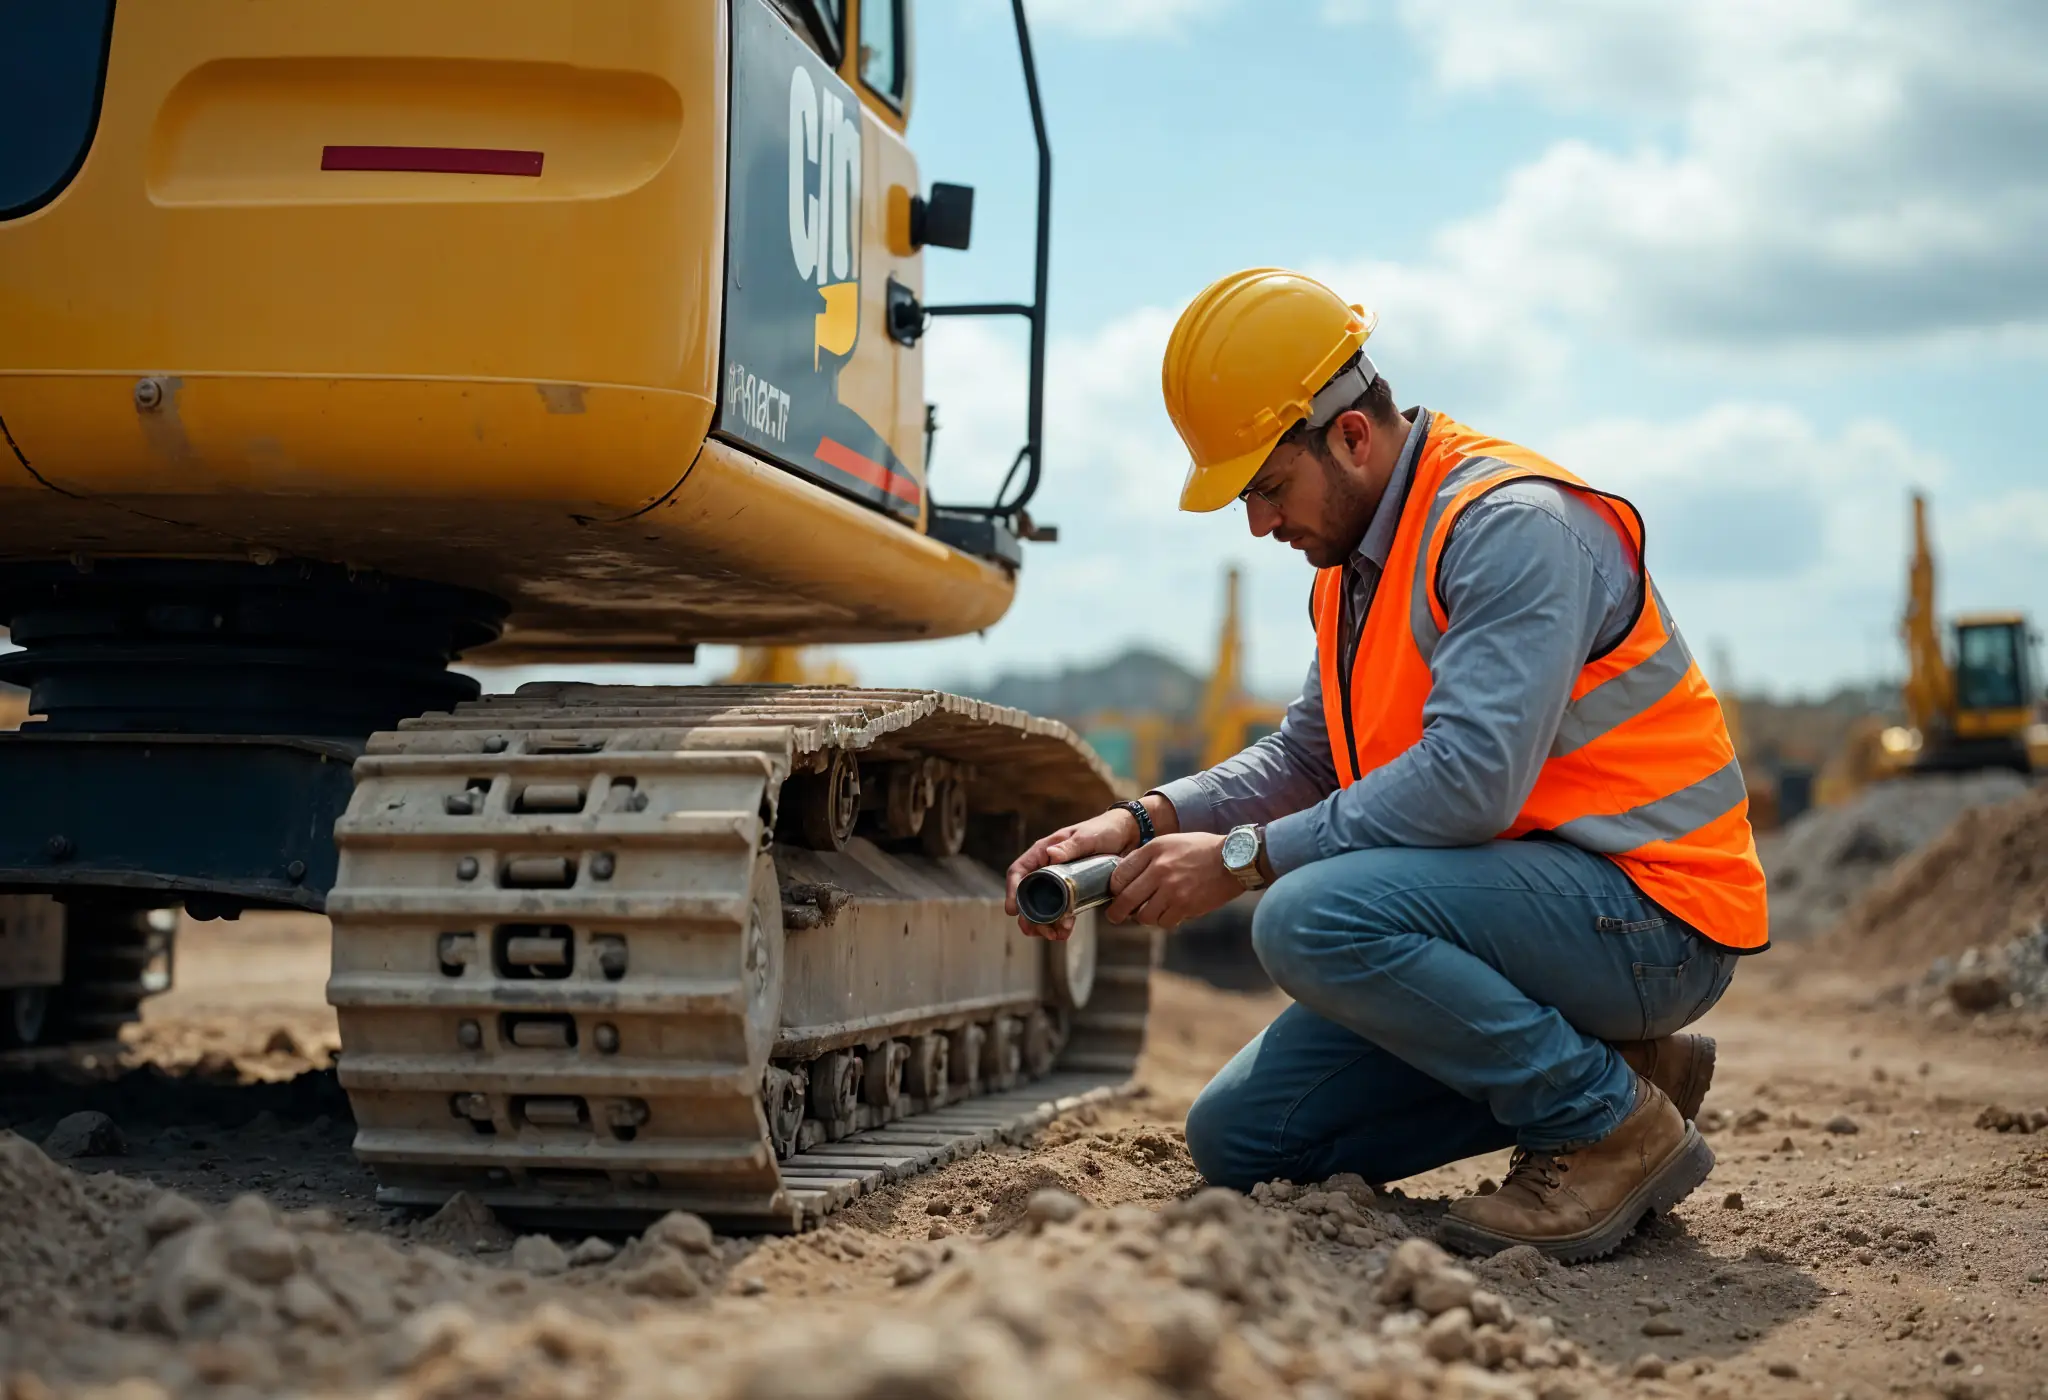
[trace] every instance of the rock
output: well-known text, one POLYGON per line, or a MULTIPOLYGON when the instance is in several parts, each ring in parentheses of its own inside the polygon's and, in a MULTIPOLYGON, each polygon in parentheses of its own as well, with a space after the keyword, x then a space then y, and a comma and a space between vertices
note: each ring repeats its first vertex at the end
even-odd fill
POLYGON ((1842 1238, 1851 1245, 1859 1246, 1870 1244, 1872 1236, 1859 1226, 1852 1225, 1841 1231, 1842 1238))
POLYGON ((592 1236, 584 1239, 568 1254, 568 1264, 573 1267, 584 1267, 604 1263, 615 1257, 618 1252, 617 1247, 602 1238, 592 1236))
POLYGON ((1645 1353, 1637 1358, 1629 1367, 1628 1376, 1638 1379, 1658 1379, 1665 1376, 1668 1364, 1656 1353, 1645 1353))
POLYGON ((451 1302, 437 1304, 411 1317, 397 1336, 386 1358, 389 1369, 399 1372, 413 1371, 458 1350, 476 1331, 476 1320, 467 1310, 451 1302))
POLYGON ((1797 1379, 1800 1375, 1800 1369, 1795 1363, 1788 1360, 1775 1360, 1767 1364, 1767 1372, 1774 1377, 1785 1379, 1797 1379))
POLYGON ((936 1269, 936 1261, 929 1251, 914 1247, 903 1251, 898 1257, 891 1271, 892 1282, 899 1287, 913 1285, 929 1277, 936 1269))
POLYGON ((651 1245, 667 1247, 691 1254, 708 1254, 715 1247, 715 1234, 702 1218, 688 1212, 671 1211, 646 1229, 641 1238, 651 1245))
POLYGON ((1827 1133, 1839 1135, 1852 1135, 1860 1132, 1860 1125, 1858 1121, 1846 1114, 1838 1114, 1828 1120, 1823 1126, 1827 1133))
POLYGON ((1954 1366, 1960 1366, 1964 1364, 1965 1358, 1962 1352, 1957 1348, 1952 1346, 1947 1348, 1941 1353, 1940 1360, 1943 1365, 1954 1366))
POLYGON ((2011 992, 2007 979, 1998 970, 1981 968, 1960 972, 1949 981, 1945 990, 1948 997, 1958 1010, 1968 1013, 1986 1011, 2005 1005, 2011 992))
POLYGON ((520 1237, 514 1244, 511 1251, 511 1262, 514 1267, 539 1276, 551 1276, 565 1272, 570 1266, 569 1256, 555 1240, 545 1234, 531 1234, 520 1237))
POLYGON ((1057 1188, 1044 1188, 1035 1192, 1028 1201, 1025 1214, 1028 1221, 1041 1227, 1071 1221, 1086 1209, 1086 1203, 1073 1194, 1057 1188))
POLYGON ((198 1203, 174 1192, 166 1192, 151 1202, 142 1215, 141 1222, 145 1237, 153 1244, 176 1235, 206 1221, 206 1213, 198 1203))
POLYGON ((276 1225, 235 1218, 224 1225, 221 1232, 221 1243, 225 1262, 233 1273, 252 1282, 267 1285, 281 1283, 297 1270, 299 1245, 291 1233, 276 1225))
POLYGON ((144 1291, 143 1317, 150 1325, 172 1337, 183 1337, 191 1330, 197 1315, 228 1296, 233 1286, 220 1252, 218 1229, 203 1227, 185 1231, 164 1241, 150 1254, 150 1275, 144 1291))
POLYGON ((289 1028, 280 1027, 273 1030, 263 1046, 263 1053, 308 1058, 289 1028))
POLYGON ((69 1160, 73 1158, 124 1155, 128 1149, 125 1135, 108 1115, 95 1111, 80 1111, 60 1119, 42 1143, 43 1152, 54 1160, 69 1160))
POLYGON ((279 1312, 294 1322, 333 1332, 342 1331, 347 1318, 340 1306, 328 1291, 307 1275, 300 1273, 288 1279, 278 1293, 279 1312))
POLYGON ((1685 1327, 1666 1313, 1659 1313, 1648 1318, 1640 1325, 1640 1330, 1643 1335, 1651 1337, 1668 1337, 1684 1335, 1685 1327))
POLYGON ((1738 1210, 1744 1209, 1745 1203, 1743 1193, 1739 1191, 1730 1191, 1724 1197, 1722 1203, 1723 1209, 1738 1210))
POLYGON ((1344 1195, 1361 1207, 1370 1207, 1376 1202, 1376 1196, 1370 1185, 1358 1173, 1337 1173, 1324 1182, 1321 1189, 1327 1192, 1344 1195))
POLYGON ((1452 1267, 1449 1256, 1431 1241, 1417 1238, 1404 1241, 1396 1247, 1376 1287, 1376 1300, 1384 1305, 1393 1306, 1406 1302, 1411 1295, 1415 1282, 1421 1277, 1452 1267))
POLYGON ((751 1297, 766 1293, 768 1285, 758 1277, 748 1275, 738 1277, 734 1284, 735 1290, 742 1296, 751 1297))
POLYGON ((1474 1275, 1460 1267, 1446 1266, 1416 1277, 1411 1289, 1411 1298, 1416 1306, 1433 1317, 1451 1310, 1467 1308, 1474 1296, 1477 1281, 1474 1275))
POLYGON ((1475 1323, 1505 1328, 1514 1323, 1514 1312, 1508 1302, 1497 1294, 1484 1290, 1475 1290, 1471 1295, 1468 1306, 1475 1323))
POLYGON ((1218 1304, 1206 1294, 1169 1294, 1151 1307, 1147 1320, 1151 1334, 1151 1353, 1143 1369, 1179 1395, 1209 1389, 1202 1383, 1209 1373, 1224 1329, 1218 1304))
POLYGON ((1422 1341, 1425 1352, 1438 1361, 1446 1363, 1465 1359, 1472 1350, 1474 1335, 1473 1315, 1461 1306, 1442 1311, 1424 1329, 1422 1341))
POLYGON ((705 1291, 703 1281, 684 1256, 673 1250, 663 1250, 617 1276, 618 1286, 626 1293, 637 1296, 676 1300, 695 1298, 705 1291))
POLYGON ((1796 1151, 1796 1146, 1791 1136, 1785 1136, 1773 1151, 1779 1153, 1791 1153, 1796 1151))
POLYGON ((1770 1119, 1769 1111, 1759 1106, 1753 1106, 1743 1111, 1736 1119, 1734 1126, 1737 1132, 1753 1132, 1770 1119))

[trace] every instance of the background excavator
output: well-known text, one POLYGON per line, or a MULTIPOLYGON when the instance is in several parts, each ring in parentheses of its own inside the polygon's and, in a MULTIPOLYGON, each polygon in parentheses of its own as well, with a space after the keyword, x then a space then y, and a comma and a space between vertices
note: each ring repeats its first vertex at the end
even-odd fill
POLYGON ((785 646, 947 637, 997 622, 1015 595, 1041 466, 1051 165, 1022 0, 1011 5, 1038 155, 1035 291, 1028 303, 926 305, 922 250, 968 246, 973 191, 922 181, 906 139, 915 88, 907 0, 331 0, 277 7, 233 0, 18 0, 0 8, 0 620, 19 649, 0 658, 0 681, 28 689, 31 721, 0 739, 0 897, 52 1013, 37 1036, 103 1035, 135 1012, 171 913, 217 919, 264 907, 328 913, 345 1086, 384 1201, 428 1207, 461 1190, 527 1217, 597 1220, 684 1208, 751 1228, 798 1228, 875 1184, 983 1143, 1051 1100, 1126 1077, 1143 1034, 1154 933, 1086 925, 1064 946, 1026 939, 1003 913, 1000 871, 1033 833, 1102 809, 1114 796, 1107 767, 1064 725, 937 692, 780 685, 776 669, 712 687, 600 687, 563 680, 490 697, 449 665, 678 661, 706 641, 785 646), (930 490, 922 337, 934 316, 1018 317, 1031 333, 1027 439, 993 503, 941 504, 930 490))
POLYGON ((1925 495, 1912 495, 1913 542, 1900 632, 1908 666, 1901 693, 1907 724, 1893 725, 1874 715, 1854 726, 1818 776, 1815 795, 1822 806, 1845 802, 1869 783, 1906 774, 2004 768, 2027 774, 2048 769, 2048 728, 2040 722, 2036 638, 2023 612, 1970 613, 1954 618, 1945 648, 1936 605, 1937 572, 1925 495))

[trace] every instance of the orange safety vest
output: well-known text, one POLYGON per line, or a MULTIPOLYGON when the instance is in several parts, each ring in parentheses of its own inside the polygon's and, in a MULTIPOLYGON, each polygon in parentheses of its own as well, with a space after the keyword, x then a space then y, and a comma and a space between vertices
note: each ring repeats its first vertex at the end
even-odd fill
MULTIPOLYGON (((1542 832, 1603 855, 1619 866, 1645 895, 1719 945, 1741 951, 1760 951, 1768 942, 1765 883, 1748 819, 1747 793, 1719 702, 1668 616, 1646 571, 1638 616, 1624 639, 1583 666, 1535 786, 1501 840, 1542 832)), ((1645 529, 1635 508, 1522 447, 1484 436, 1440 414, 1424 417, 1425 442, 1414 464, 1396 536, 1348 674, 1339 673, 1344 566, 1319 570, 1313 596, 1323 698, 1336 771, 1344 787, 1395 758, 1421 740, 1434 649, 1452 620, 1437 587, 1442 552, 1464 509, 1501 485, 1532 477, 1556 481, 1601 505, 1641 569, 1645 529)))

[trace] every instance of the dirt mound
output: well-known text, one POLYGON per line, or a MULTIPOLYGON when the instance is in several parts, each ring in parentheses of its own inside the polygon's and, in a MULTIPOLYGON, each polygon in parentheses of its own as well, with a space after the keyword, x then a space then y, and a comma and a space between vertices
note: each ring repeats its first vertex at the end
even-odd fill
POLYGON ((1129 1204, 1101 1211, 1053 1188, 1034 1195, 1020 1231, 988 1243, 954 1240, 906 1247, 892 1269, 901 1292, 885 1311, 817 1306, 796 1325, 769 1326, 766 1304, 756 1325, 737 1331, 745 1303, 719 1315, 671 1316, 626 1330, 599 1331, 552 1312, 504 1328, 456 1328, 456 1342, 409 1365, 388 1393, 410 1397, 498 1394, 684 1393, 733 1400, 1023 1400, 1057 1396, 1150 1397, 1175 1394, 1249 1400, 1283 1394, 1524 1397, 1598 1394, 1601 1381, 1547 1317, 1518 1318, 1513 1305, 1421 1239, 1368 1249, 1329 1244, 1328 1220, 1375 1242, 1402 1232, 1354 1181, 1264 1204, 1212 1189, 1157 1211, 1129 1204), (1574 1373, 1569 1389, 1555 1388, 1560 1373, 1574 1373))
POLYGON ((1963 811, 1944 833, 1871 885, 1828 934, 1824 946, 1869 972, 1923 971, 1935 957, 1956 956, 1974 948, 1993 949, 2033 934, 2048 916, 2048 788, 2032 790, 2012 801, 1963 811))
MULTIPOLYGON (((151 1377, 159 1393, 182 1394, 225 1385, 300 1390, 314 1377, 331 1384, 369 1383, 434 1351, 451 1308, 470 1324, 525 1316, 544 1303, 573 1308, 608 1327, 647 1302, 700 1298, 723 1286, 727 1259, 706 1225, 694 1216, 671 1213, 621 1248, 563 1250, 545 1238, 511 1253, 518 1270, 495 1268, 344 1229, 327 1210, 280 1212, 260 1195, 242 1195, 215 1212, 184 1196, 111 1175, 80 1177, 13 1133, 0 1133, 0 1316, 43 1318, 45 1326, 0 1329, 0 1375, 25 1372, 51 1381, 95 1383, 136 1376, 151 1377), (535 1267, 543 1250, 560 1262, 554 1267, 535 1267)), ((495 1229, 495 1222, 473 1207, 468 1229, 495 1229)))
MULTIPOLYGON (((1055 1185, 1033 1190, 1003 1233, 905 1241, 841 1223, 806 1239, 762 1245, 717 1240, 697 1217, 673 1213, 622 1246, 519 1238, 504 1269, 341 1227, 327 1211, 284 1212, 249 1194, 214 1212, 187 1197, 112 1177, 80 1177, 10 1133, 0 1136, 0 1314, 46 1318, 49 1325, 0 1333, 0 1370, 15 1395, 128 1379, 135 1397, 241 1392, 370 1391, 395 1397, 698 1394, 720 1400, 1035 1400, 1039 1397, 1199 1395, 1232 1400, 1283 1394, 1538 1397, 1566 1372, 1574 1395, 1598 1394, 1603 1376, 1547 1317, 1517 1316, 1518 1280, 1496 1269, 1468 1271, 1419 1238, 1355 1177, 1261 1188, 1254 1199, 1212 1188, 1162 1202, 1097 1208, 1055 1185), (821 1291, 793 1326, 787 1300, 755 1299, 772 1264, 815 1266, 831 1256, 860 1295, 821 1291)), ((1049 1152, 1114 1157, 1162 1183, 1185 1179, 1185 1147, 1170 1130, 1076 1126, 1049 1152)), ((455 1244, 502 1230, 486 1209, 460 1201, 416 1233, 455 1244)))
POLYGON ((1771 934, 1774 940, 1794 941, 1817 935, 1830 927, 1900 861, 1935 840, 1963 814, 2014 799, 2029 790, 2026 780, 2010 772, 1901 778, 1873 784, 1848 805, 1811 811, 1782 830, 1759 838, 1758 849, 1769 883, 1771 934))

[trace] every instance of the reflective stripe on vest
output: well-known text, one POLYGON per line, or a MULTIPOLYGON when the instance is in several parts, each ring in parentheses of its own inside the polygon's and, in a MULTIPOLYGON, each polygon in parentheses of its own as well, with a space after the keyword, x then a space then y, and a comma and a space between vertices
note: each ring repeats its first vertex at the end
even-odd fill
MULTIPOLYGON (((1620 642, 1582 666, 1535 785, 1502 839, 1544 833, 1602 854, 1622 868, 1648 897, 1720 945, 1751 951, 1768 942, 1764 882, 1748 821, 1746 790, 1718 702, 1646 574, 1637 615, 1620 642)), ((1430 416, 1393 546, 1348 675, 1338 668, 1344 568, 1320 570, 1312 596, 1325 709, 1336 771, 1344 786, 1401 754, 1421 739, 1433 657, 1451 621, 1437 586, 1443 551, 1464 511, 1491 492, 1520 479, 1541 478, 1571 489, 1597 505, 1641 570, 1645 537, 1640 516, 1626 500, 1597 490, 1525 448, 1485 437, 1439 414, 1430 416), (1388 596, 1406 582, 1406 608, 1388 596)))

